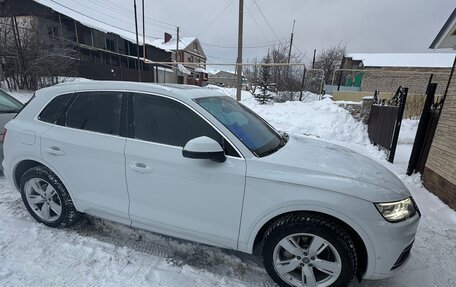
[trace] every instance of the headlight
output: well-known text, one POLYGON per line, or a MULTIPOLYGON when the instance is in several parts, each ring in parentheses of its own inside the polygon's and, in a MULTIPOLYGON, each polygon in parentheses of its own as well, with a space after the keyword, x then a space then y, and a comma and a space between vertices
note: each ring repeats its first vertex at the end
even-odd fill
POLYGON ((416 213, 415 205, 411 199, 412 198, 408 198, 403 200, 395 202, 383 203, 376 203, 375 205, 378 210, 387 221, 392 222, 399 222, 407 219, 413 217, 416 213))

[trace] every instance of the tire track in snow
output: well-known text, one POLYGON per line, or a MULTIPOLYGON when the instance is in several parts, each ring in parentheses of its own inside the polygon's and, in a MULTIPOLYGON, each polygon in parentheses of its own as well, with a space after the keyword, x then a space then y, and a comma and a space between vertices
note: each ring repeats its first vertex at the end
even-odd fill
POLYGON ((91 237, 109 244, 130 248, 136 251, 164 258, 170 266, 181 267, 188 265, 194 268, 216 274, 223 277, 238 281, 243 284, 265 287, 277 286, 269 277, 256 257, 235 251, 227 250, 177 239, 130 227, 117 223, 97 218, 86 216, 78 225, 68 230, 71 232, 77 232, 80 236, 91 237))

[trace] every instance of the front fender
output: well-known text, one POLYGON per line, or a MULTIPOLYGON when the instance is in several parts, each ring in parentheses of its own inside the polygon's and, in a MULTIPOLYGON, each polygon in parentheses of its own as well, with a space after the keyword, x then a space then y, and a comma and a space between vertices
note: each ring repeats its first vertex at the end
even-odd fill
POLYGON ((328 190, 316 189, 280 182, 276 182, 252 178, 248 178, 247 181, 245 197, 238 244, 238 250, 248 253, 253 253, 255 239, 261 228, 271 220, 281 215, 292 212, 309 211, 325 214, 336 218, 342 221, 349 226, 357 233, 364 243, 368 254, 368 263, 366 274, 370 274, 374 272, 376 263, 375 238, 369 227, 369 223, 373 220, 382 220, 380 215, 373 205, 373 204, 365 200, 328 190))

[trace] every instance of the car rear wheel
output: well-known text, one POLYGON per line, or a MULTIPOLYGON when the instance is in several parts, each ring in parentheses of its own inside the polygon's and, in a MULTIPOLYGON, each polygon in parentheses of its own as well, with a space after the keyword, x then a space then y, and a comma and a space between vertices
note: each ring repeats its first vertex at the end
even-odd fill
POLYGON ((264 265, 269 275, 281 286, 287 287, 292 286, 347 286, 352 279, 356 271, 357 258, 353 242, 346 232, 334 221, 322 216, 309 214, 287 216, 279 220, 268 229, 262 247, 262 257, 264 265))
POLYGON ((25 172, 22 177, 20 186, 22 199, 29 213, 39 222, 51 227, 66 227, 72 225, 79 219, 80 215, 75 208, 71 199, 66 189, 58 177, 54 173, 44 166, 40 166, 32 168, 25 172))

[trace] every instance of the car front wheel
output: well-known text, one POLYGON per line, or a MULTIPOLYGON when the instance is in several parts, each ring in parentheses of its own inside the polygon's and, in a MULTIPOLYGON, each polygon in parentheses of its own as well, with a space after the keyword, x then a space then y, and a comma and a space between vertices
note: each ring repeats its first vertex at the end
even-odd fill
POLYGON ((357 261, 355 247, 350 237, 335 221, 323 216, 311 214, 298 214, 284 217, 271 226, 266 233, 262 248, 262 258, 265 268, 274 281, 283 287, 296 286, 347 286, 355 275, 357 261))

